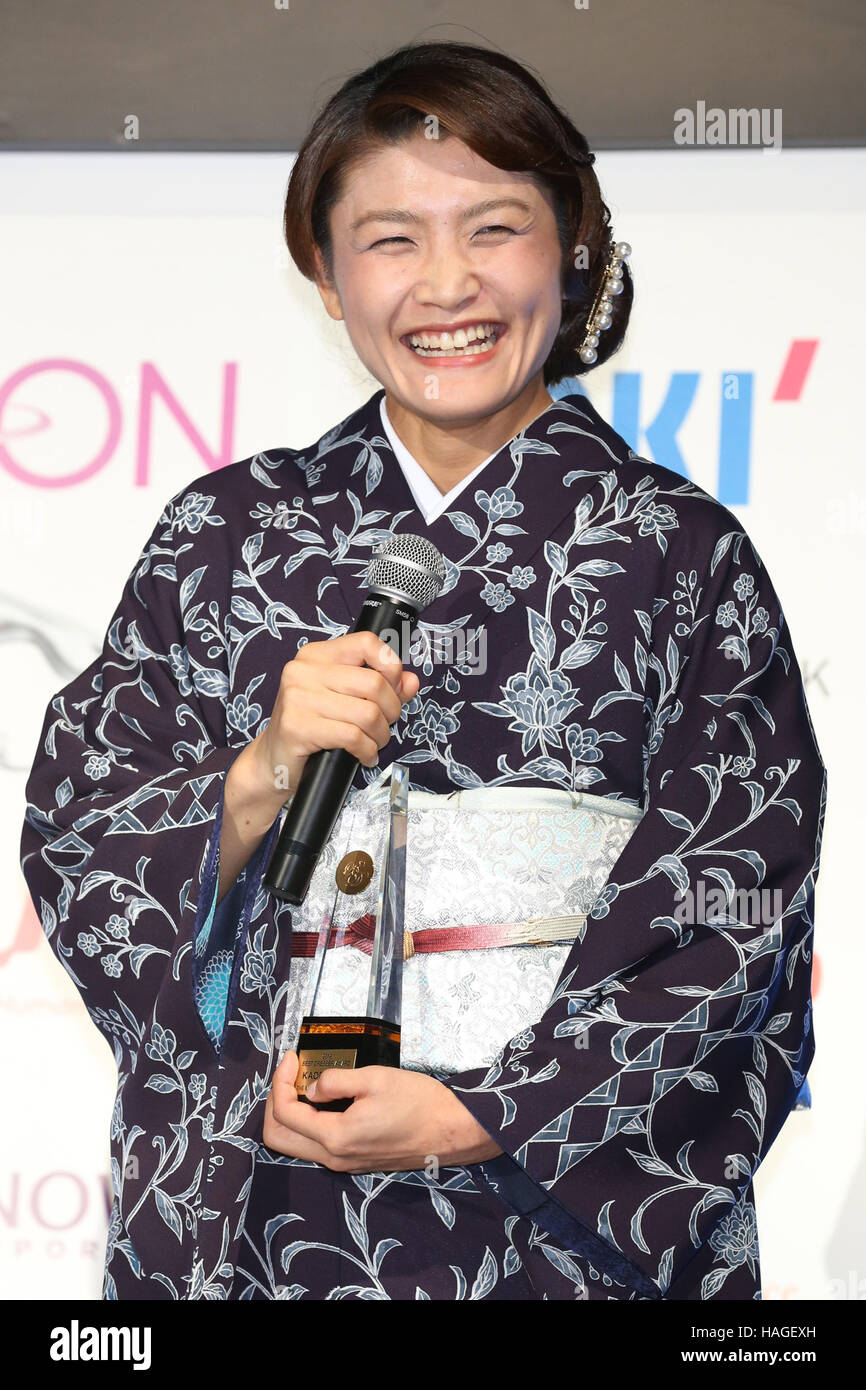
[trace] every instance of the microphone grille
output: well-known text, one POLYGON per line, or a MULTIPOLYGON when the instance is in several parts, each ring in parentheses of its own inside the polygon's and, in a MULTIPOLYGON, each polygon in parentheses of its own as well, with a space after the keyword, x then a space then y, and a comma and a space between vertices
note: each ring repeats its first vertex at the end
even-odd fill
POLYGON ((406 597, 419 612, 426 608, 436 598, 444 583, 446 575, 445 561, 436 547, 425 537, 409 533, 396 533, 380 544, 374 552, 369 571, 369 588, 406 597))

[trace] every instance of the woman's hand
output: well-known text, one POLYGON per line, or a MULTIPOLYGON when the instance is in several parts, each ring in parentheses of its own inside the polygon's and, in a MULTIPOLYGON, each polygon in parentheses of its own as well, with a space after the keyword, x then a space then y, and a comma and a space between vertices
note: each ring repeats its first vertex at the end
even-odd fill
POLYGON ((416 696, 421 682, 415 672, 405 672, 397 652, 372 632, 356 632, 321 641, 309 641, 300 648, 296 656, 283 667, 279 688, 267 727, 250 746, 263 796, 280 787, 285 802, 295 791, 309 755, 324 749, 345 749, 367 767, 376 766, 379 751, 386 746, 403 705, 416 696))
POLYGON ((228 771, 221 831, 218 902, 221 902, 297 787, 309 755, 322 749, 345 748, 367 766, 374 766, 404 705, 419 690, 419 678, 414 672, 404 672, 398 654, 374 633, 360 632, 303 645, 295 658, 284 665, 268 727, 242 750, 228 771))
POLYGON ((352 1173, 416 1170, 437 1166, 461 1166, 490 1159, 503 1152, 449 1088, 428 1075, 386 1066, 367 1066, 355 1069, 329 1068, 305 1093, 314 1101, 327 1101, 343 1097, 355 1097, 346 1112, 322 1112, 300 1101, 294 1086, 299 1063, 296 1051, 288 1051, 276 1069, 266 1105, 263 1139, 266 1146, 285 1155, 314 1161, 334 1171, 352 1173))

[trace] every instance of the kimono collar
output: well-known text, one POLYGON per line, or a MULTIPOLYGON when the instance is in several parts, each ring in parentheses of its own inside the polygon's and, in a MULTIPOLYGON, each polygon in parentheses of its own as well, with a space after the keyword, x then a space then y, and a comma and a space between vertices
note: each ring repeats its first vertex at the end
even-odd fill
POLYGON ((445 586, 423 617, 431 624, 449 621, 484 589, 486 606, 491 603, 490 578, 482 572, 493 558, 517 572, 530 566, 533 557, 597 481, 635 454, 581 393, 568 394, 553 402, 490 457, 478 478, 443 513, 427 524, 383 428, 379 405, 386 392, 382 389, 295 459, 309 494, 309 512, 315 515, 351 620, 355 620, 366 585, 367 565, 375 547, 392 532, 414 533, 427 537, 442 554, 446 567, 445 586))

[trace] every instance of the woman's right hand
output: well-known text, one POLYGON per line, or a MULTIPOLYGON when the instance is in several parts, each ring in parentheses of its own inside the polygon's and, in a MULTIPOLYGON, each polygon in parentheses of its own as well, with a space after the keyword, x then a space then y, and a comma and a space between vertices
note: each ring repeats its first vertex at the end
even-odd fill
POLYGON ((379 751, 391 740, 391 727, 397 720, 403 705, 416 695, 421 683, 415 672, 405 672, 398 654, 372 632, 354 632, 321 641, 311 641, 302 646, 295 657, 283 667, 279 689, 267 728, 253 741, 250 752, 257 756, 258 776, 265 795, 277 792, 284 802, 294 794, 308 757, 321 749, 343 748, 368 767, 376 766, 379 751))

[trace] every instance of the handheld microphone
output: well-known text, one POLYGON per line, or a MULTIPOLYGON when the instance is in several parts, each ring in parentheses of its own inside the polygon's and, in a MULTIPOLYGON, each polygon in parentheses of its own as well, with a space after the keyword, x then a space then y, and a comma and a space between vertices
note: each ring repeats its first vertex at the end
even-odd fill
MULTIPOLYGON (((360 761, 345 749, 321 749, 308 757, 263 881, 279 900, 298 906, 303 902, 319 858, 343 806, 360 761)), ((368 573, 369 589, 353 631, 398 632, 399 657, 404 661, 408 652, 408 640, 417 617, 438 596, 446 577, 445 563, 437 548, 424 537, 399 532, 382 543, 373 554, 368 573)))

